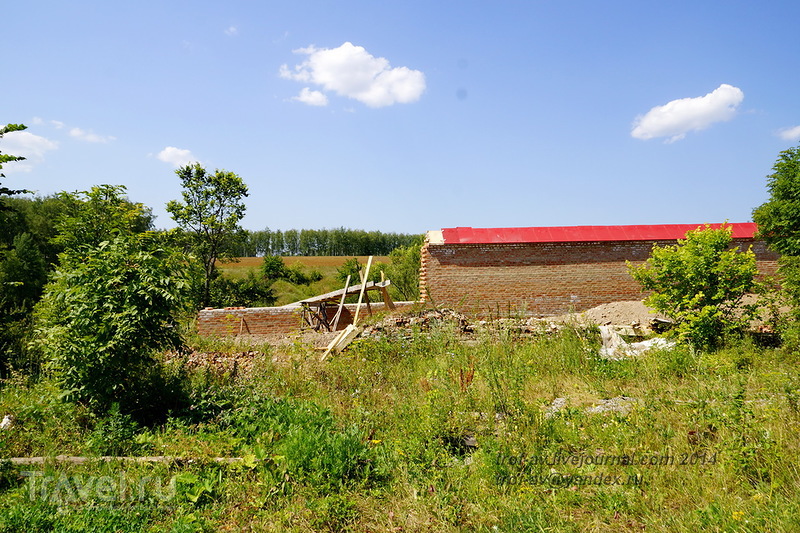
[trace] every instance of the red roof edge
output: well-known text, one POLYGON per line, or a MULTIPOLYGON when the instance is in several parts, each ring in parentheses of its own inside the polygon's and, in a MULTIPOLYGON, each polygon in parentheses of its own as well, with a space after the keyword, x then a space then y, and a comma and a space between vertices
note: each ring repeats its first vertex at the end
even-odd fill
MULTIPOLYGON (((688 231, 705 228, 706 224, 668 224, 662 225, 586 226, 499 228, 481 228, 461 227, 441 229, 445 244, 529 243, 560 242, 636 241, 665 240, 683 239, 688 231)), ((728 223, 723 225, 731 227, 733 238, 753 238, 757 229, 756 223, 728 223)), ((724 224, 707 224, 716 230, 724 224)))

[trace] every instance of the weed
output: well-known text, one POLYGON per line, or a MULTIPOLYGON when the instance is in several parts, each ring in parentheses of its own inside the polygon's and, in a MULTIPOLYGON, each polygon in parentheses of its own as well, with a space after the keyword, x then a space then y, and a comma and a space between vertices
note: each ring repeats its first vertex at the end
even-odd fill
POLYGON ((119 456, 133 454, 142 446, 134 440, 138 426, 129 415, 120 413, 119 403, 114 403, 107 415, 99 420, 89 437, 87 442, 90 449, 99 455, 108 455, 119 456))

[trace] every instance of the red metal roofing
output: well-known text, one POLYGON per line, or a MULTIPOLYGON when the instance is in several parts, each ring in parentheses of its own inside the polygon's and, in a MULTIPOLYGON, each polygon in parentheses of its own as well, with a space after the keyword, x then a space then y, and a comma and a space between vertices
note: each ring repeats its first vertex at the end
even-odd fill
MULTIPOLYGON (((704 228, 706 224, 669 224, 663 225, 585 226, 545 227, 503 228, 474 228, 468 227, 446 228, 442 230, 444 242, 448 244, 460 243, 465 244, 548 242, 576 242, 621 241, 675 240, 684 238, 687 231, 704 228)), ((729 223, 734 238, 752 238, 756 231, 756 223, 729 223)), ((723 224, 709 224, 713 228, 718 228, 723 224)))

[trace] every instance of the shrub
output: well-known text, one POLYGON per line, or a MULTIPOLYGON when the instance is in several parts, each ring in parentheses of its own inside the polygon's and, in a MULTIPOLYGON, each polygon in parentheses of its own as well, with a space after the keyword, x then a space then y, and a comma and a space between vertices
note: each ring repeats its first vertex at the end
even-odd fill
POLYGON ((116 401, 120 401, 122 411, 128 411, 124 399, 133 397, 155 362, 154 354, 159 350, 182 347, 182 340, 177 325, 177 315, 183 305, 182 292, 187 286, 180 257, 169 250, 161 249, 153 236, 144 235, 122 236, 85 250, 81 261, 72 261, 57 270, 38 307, 37 345, 69 398, 86 403, 94 410, 104 412, 116 401))
POLYGON ((707 228, 687 232, 685 239, 672 246, 654 247, 650 257, 642 266, 632 266, 629 262, 629 271, 634 279, 639 282, 644 290, 653 292, 646 299, 647 304, 676 320, 676 332, 680 339, 696 347, 713 347, 727 335, 744 327, 755 312, 753 308, 741 305, 743 297, 756 287, 755 276, 757 272, 755 256, 751 250, 743 252, 730 248, 732 240, 732 231, 729 226, 716 229, 707 228))

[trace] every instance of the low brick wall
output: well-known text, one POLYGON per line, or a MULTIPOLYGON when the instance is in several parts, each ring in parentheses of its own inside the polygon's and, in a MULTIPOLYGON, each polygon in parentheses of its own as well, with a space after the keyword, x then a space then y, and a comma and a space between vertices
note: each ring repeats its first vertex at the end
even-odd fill
MULTIPOLYGON (((199 311, 197 327, 199 335, 208 336, 265 335, 285 335, 298 332, 306 326, 302 320, 302 308, 298 306, 278 307, 206 309, 199 311)), ((342 329, 352 323, 358 304, 345 304, 337 329, 342 329)), ((375 312, 384 310, 384 303, 370 303, 371 308, 375 312)), ((335 305, 326 309, 329 320, 333 319, 337 309, 335 305)), ((396 307, 400 309, 411 306, 414 302, 395 302, 396 307)), ((368 316, 368 312, 366 304, 362 304, 360 317, 368 316)))
MULTIPOLYGON (((646 296, 628 273, 626 260, 638 265, 647 259, 654 245, 674 245, 677 241, 639 241, 473 244, 434 244, 428 241, 422 248, 420 279, 422 299, 439 307, 450 307, 477 317, 519 315, 542 317, 589 309, 604 303, 640 299, 646 296)), ((752 245, 761 274, 775 274, 778 255, 767 249, 763 242, 750 239, 733 239, 743 250, 752 245)))

